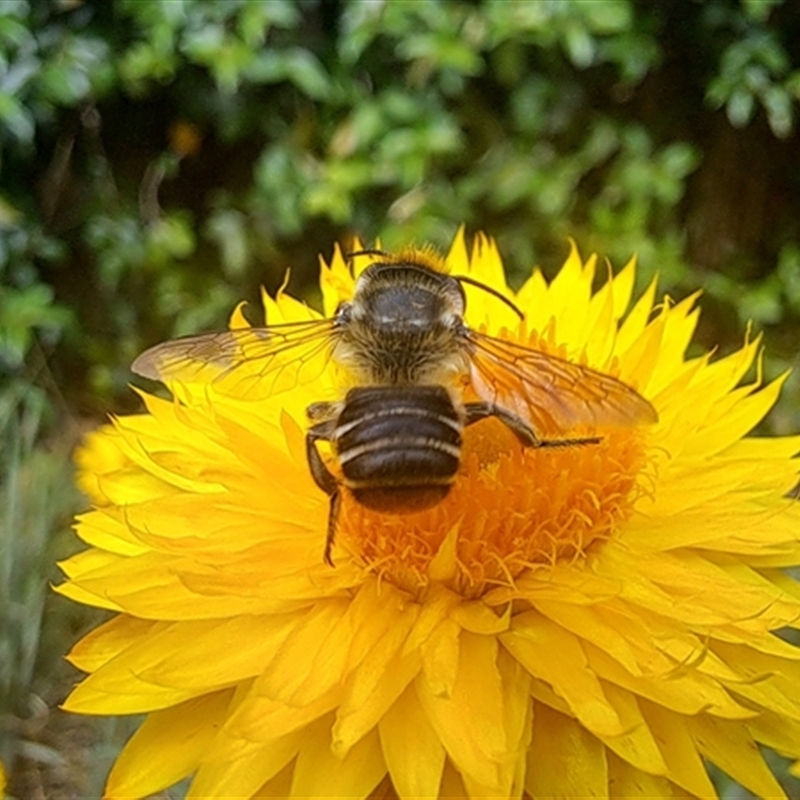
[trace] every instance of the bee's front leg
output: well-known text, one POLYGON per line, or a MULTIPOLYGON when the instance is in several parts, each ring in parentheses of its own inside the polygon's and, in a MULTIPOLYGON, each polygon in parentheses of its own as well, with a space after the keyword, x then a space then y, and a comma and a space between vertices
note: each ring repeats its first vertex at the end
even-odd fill
POLYGON ((333 473, 329 470, 317 448, 317 441, 332 441, 335 433, 336 421, 340 408, 340 403, 313 403, 307 410, 307 416, 312 420, 319 420, 308 429, 306 436, 306 453, 311 475, 318 487, 329 496, 330 500, 324 559, 330 566, 335 566, 330 553, 335 539, 336 526, 341 502, 339 483, 333 473))
POLYGON ((526 422, 507 410, 492 403, 482 402, 466 403, 464 408, 466 417, 465 424, 470 425, 482 419, 489 417, 495 417, 508 427, 525 447, 563 447, 577 445, 595 444, 601 441, 602 437, 597 436, 566 439, 541 439, 526 422))

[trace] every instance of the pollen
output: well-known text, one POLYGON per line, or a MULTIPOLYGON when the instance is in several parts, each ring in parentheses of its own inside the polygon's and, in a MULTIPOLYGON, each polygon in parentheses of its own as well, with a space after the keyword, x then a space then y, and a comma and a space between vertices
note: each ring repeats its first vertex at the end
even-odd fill
POLYGON ((574 562, 600 546, 633 514, 635 503, 647 493, 650 465, 645 456, 644 434, 636 429, 608 431, 598 443, 550 448, 524 448, 503 424, 491 418, 465 430, 462 464, 454 486, 442 503, 418 513, 394 515, 369 511, 345 495, 337 540, 366 569, 416 596, 423 596, 433 580, 441 582, 464 597, 477 598, 498 586, 513 586, 515 579, 526 570, 545 570, 560 562, 574 562))

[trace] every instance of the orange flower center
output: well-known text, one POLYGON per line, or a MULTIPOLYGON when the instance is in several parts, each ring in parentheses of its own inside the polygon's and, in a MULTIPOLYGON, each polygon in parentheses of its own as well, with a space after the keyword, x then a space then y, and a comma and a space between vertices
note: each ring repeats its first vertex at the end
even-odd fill
POLYGON ((432 565, 448 537, 455 537, 455 568, 444 581, 450 588, 467 597, 476 597, 499 585, 509 585, 524 571, 582 557, 591 547, 609 538, 630 513, 635 502, 645 489, 640 475, 646 463, 643 436, 635 430, 608 430, 598 444, 539 449, 523 447, 501 422, 490 418, 465 430, 462 463, 455 484, 441 503, 420 513, 397 515, 369 511, 345 494, 337 541, 367 569, 414 594, 421 594, 432 580, 440 579, 432 565))

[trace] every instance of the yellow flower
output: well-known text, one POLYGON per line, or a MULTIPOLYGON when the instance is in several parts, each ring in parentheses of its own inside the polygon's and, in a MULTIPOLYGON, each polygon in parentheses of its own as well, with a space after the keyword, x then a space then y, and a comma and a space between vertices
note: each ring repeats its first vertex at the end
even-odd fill
MULTIPOLYGON (((322 561, 329 501, 310 478, 305 451, 306 406, 336 396, 338 377, 322 367, 257 401, 215 381, 173 384, 179 402, 143 395, 147 413, 119 419, 92 435, 78 456, 81 486, 95 504, 76 529, 90 548, 65 563, 64 595, 116 614, 77 645, 69 658, 88 675, 65 702, 73 713, 148 715, 117 761, 106 788, 109 797, 144 797, 193 774, 189 797, 367 796, 374 792, 401 796, 715 796, 705 765, 714 764, 759 796, 783 795, 757 745, 800 759, 800 651, 775 633, 800 619, 800 587, 783 569, 800 563, 800 508, 785 496, 795 482, 800 438, 744 438, 772 407, 783 381, 746 380, 759 352, 758 340, 723 358, 686 355, 697 320, 694 298, 655 305, 653 284, 631 305, 636 267, 632 262, 595 292, 595 258, 583 264, 576 249, 550 284, 537 271, 516 294, 507 288, 495 244, 479 236, 470 256, 460 233, 446 258, 452 273, 471 276, 511 298, 526 314, 524 324, 492 295, 467 286, 469 326, 587 364, 632 386, 656 407, 660 420, 653 425, 603 430, 598 445, 525 450, 499 422, 488 419, 466 429, 464 456, 454 488, 440 505, 408 516, 381 515, 344 498, 332 567, 322 561)), ((354 277, 339 252, 321 272, 325 312, 353 293, 354 277)), ((311 319, 317 314, 283 294, 264 300, 270 323, 311 319)), ((247 325, 237 310, 232 327, 247 325)))

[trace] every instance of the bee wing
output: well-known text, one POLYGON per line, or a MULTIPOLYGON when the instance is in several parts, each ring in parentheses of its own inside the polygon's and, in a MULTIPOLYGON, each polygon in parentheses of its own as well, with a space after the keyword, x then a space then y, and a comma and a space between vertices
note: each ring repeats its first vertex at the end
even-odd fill
POLYGON ((329 361, 335 341, 335 323, 332 318, 256 328, 246 328, 188 336, 155 345, 136 358, 131 367, 135 373, 152 380, 192 382, 213 382, 220 391, 241 393, 249 399, 259 399, 319 376, 329 361))
POLYGON ((632 388, 621 381, 585 366, 579 365, 551 355, 471 330, 466 337, 471 345, 470 377, 474 390, 485 401, 494 403, 514 413, 530 424, 537 433, 569 430, 577 425, 624 427, 657 422, 658 416, 652 405, 632 388))

